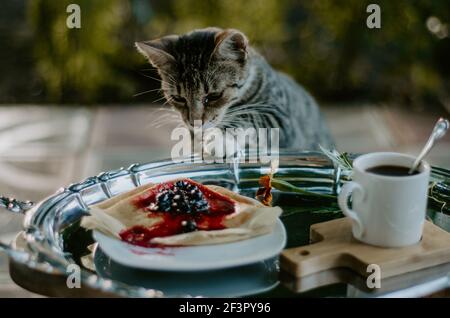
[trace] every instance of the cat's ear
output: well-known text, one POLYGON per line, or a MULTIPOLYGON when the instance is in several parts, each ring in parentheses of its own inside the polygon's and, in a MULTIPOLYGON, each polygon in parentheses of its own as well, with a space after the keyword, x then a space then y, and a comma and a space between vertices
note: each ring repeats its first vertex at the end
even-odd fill
POLYGON ((245 35, 241 32, 237 30, 233 29, 227 29, 217 33, 215 36, 215 47, 214 52, 215 56, 221 59, 233 60, 237 61, 241 63, 245 62, 247 55, 248 40, 245 35))
POLYGON ((178 40, 178 35, 171 35, 162 38, 150 41, 140 42, 135 43, 137 50, 146 57, 153 66, 157 68, 165 68, 169 67, 175 63, 175 58, 168 52, 170 47, 178 40))

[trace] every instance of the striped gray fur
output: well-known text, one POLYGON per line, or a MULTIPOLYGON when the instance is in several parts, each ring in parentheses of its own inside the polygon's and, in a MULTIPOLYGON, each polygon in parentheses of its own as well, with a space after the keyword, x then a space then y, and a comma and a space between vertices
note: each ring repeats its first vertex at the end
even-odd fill
POLYGON ((231 29, 223 30, 216 28, 208 28, 194 31, 181 36, 173 35, 150 41, 136 43, 138 50, 148 58, 151 64, 157 68, 162 80, 161 87, 168 102, 179 111, 187 126, 192 130, 195 120, 201 120, 204 128, 216 127, 221 128, 280 128, 280 147, 299 150, 317 150, 319 144, 329 148, 333 147, 333 142, 316 102, 309 93, 288 76, 274 70, 259 53, 250 46, 244 34, 239 31, 231 29))

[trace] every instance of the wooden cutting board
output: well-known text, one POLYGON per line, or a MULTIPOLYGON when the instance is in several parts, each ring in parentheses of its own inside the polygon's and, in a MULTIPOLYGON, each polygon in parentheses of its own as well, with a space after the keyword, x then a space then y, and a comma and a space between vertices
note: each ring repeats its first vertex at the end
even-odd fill
POLYGON ((311 244, 284 250, 280 258, 280 265, 283 270, 297 277, 301 277, 336 268, 348 268, 366 277, 373 273, 373 271, 366 272, 369 264, 376 264, 380 266, 381 272, 381 278, 389 277, 450 262, 450 233, 426 220, 422 239, 417 245, 399 248, 383 248, 364 244, 354 239, 351 232, 351 223, 348 217, 312 225, 310 229, 310 236, 311 244))

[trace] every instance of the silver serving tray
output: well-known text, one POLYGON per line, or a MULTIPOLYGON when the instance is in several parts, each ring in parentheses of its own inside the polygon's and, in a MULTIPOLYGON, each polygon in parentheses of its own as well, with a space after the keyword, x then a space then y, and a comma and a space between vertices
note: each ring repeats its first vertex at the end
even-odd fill
MULTIPOLYGON (((159 182, 180 177, 188 177, 207 184, 215 184, 239 191, 245 195, 253 196, 258 186, 259 176, 269 173, 269 165, 242 163, 237 172, 231 164, 177 163, 168 160, 144 164, 133 164, 129 168, 106 172, 60 189, 53 195, 34 205, 29 202, 22 202, 11 199, 2 198, 0 202, 11 211, 25 214, 23 229, 11 246, 0 242, 0 248, 5 249, 11 259, 11 276, 22 286, 39 292, 35 285, 40 281, 28 284, 26 279, 39 278, 44 286, 50 277, 59 277, 59 282, 64 282, 67 272, 67 266, 78 261, 75 255, 67 249, 68 242, 65 234, 69 228, 75 227, 82 216, 88 213, 89 206, 150 182, 159 182)), ((286 153, 280 155, 277 176, 313 191, 327 193, 335 193, 345 177, 323 154, 314 152, 286 153)), ((89 291, 85 294, 70 290, 52 290, 41 293, 55 296, 74 295, 78 296, 107 295, 134 297, 190 296, 203 296, 181 290, 175 294, 160 288, 139 284, 136 280, 125 283, 115 279, 110 279, 101 271, 94 272, 82 267, 81 274, 82 290, 89 291)), ((261 265, 267 272, 264 279, 268 287, 273 280, 275 286, 278 282, 278 271, 277 260, 273 260, 261 265)), ((432 215, 442 227, 450 231, 450 223, 448 215, 433 210, 432 215)), ((448 178, 450 174, 446 169, 435 169, 434 174, 439 178, 448 178)), ((226 296, 241 296, 252 293, 229 292, 226 296)), ((328 218, 316 217, 308 221, 312 223, 328 218)), ((274 193, 274 201, 282 200, 279 193, 274 193)), ((336 217, 334 213, 328 219, 336 217)), ((102 258, 101 252, 96 256, 102 258)), ((294 196, 289 200, 298 198, 294 196)), ((249 271, 254 269, 241 269, 249 271)))

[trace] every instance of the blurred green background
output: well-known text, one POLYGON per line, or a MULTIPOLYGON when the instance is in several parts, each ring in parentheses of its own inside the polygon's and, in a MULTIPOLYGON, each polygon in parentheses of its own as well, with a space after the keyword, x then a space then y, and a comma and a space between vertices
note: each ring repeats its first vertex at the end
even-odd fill
POLYGON ((246 33, 254 46, 263 53, 273 66, 288 73, 309 89, 321 103, 350 102, 391 102, 417 109, 449 108, 450 44, 449 32, 450 0, 418 0, 376 1, 381 7, 382 29, 368 29, 366 25, 366 6, 374 1, 349 0, 345 1, 253 0, 70 0, 2 0, 0 13, 0 56, 1 66, 0 89, 0 103, 56 103, 60 104, 149 103, 159 98, 155 93, 133 95, 158 87, 159 82, 148 77, 158 77, 134 47, 134 41, 151 39, 172 33, 183 33, 193 29, 213 26, 237 28, 246 33), (66 8, 71 2, 81 6, 81 29, 66 28, 66 8))

